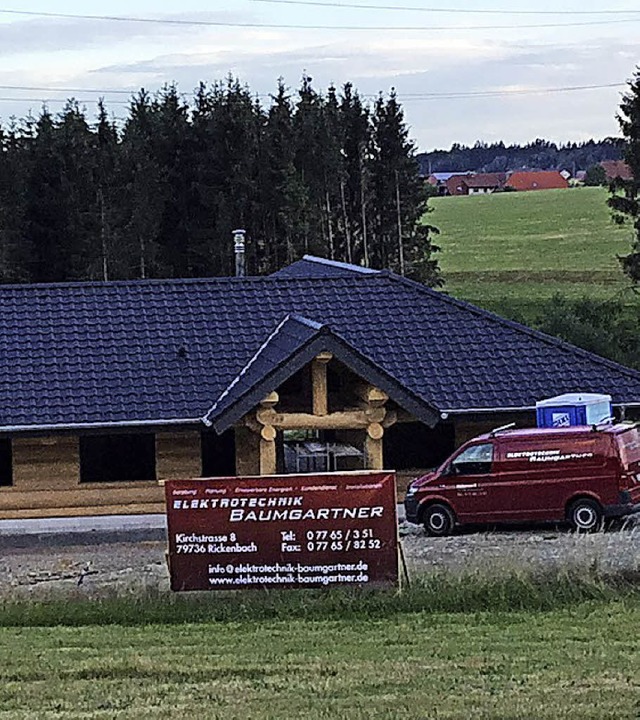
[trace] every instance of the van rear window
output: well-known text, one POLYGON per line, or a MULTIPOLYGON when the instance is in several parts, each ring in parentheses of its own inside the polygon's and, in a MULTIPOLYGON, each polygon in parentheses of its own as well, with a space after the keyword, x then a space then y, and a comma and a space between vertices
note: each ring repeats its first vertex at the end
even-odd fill
POLYGON ((640 434, 637 428, 634 428, 617 436, 618 445, 620 450, 620 455, 624 466, 629 467, 631 464, 640 462, 640 434))

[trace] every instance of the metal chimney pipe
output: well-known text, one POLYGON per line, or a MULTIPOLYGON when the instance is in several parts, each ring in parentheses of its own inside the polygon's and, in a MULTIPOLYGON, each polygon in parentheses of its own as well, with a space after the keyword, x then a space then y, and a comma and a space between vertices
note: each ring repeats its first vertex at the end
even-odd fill
POLYGON ((246 231, 243 229, 237 229, 233 231, 235 259, 235 273, 236 277, 244 277, 246 273, 245 270, 245 237, 246 231))

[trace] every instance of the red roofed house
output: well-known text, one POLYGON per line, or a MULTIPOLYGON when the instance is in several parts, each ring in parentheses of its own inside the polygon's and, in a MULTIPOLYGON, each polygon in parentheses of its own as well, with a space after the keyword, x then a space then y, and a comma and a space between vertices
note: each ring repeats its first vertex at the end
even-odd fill
POLYGON ((600 163, 600 164, 604 169, 607 181, 610 182, 616 178, 620 178, 623 180, 630 180, 633 176, 630 166, 625 162, 621 160, 607 160, 600 163))
POLYGON ((506 186, 518 191, 553 189, 565 189, 569 187, 568 180, 558 171, 514 171, 508 178, 506 182, 506 186))
POLYGON ((453 196, 469 194, 467 193, 467 186, 462 182, 473 175, 469 172, 463 174, 463 173, 451 175, 445 182, 446 192, 445 194, 453 196))
POLYGON ((485 173, 483 174, 477 174, 463 178, 461 182, 467 189, 466 194, 471 195, 492 193, 502 188, 506 179, 506 173, 485 173))
POLYGON ((484 194, 491 193, 502 188, 506 178, 506 173, 485 173, 483 174, 468 173, 453 175, 445 181, 446 189, 448 195, 463 195, 484 194))

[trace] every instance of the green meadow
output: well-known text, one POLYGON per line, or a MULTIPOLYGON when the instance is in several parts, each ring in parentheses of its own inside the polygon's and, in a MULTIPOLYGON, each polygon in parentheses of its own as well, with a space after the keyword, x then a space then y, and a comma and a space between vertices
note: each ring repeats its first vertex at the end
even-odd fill
POLYGON ((528 613, 453 615, 419 613, 383 620, 281 621, 187 624, 177 626, 13 628, 0 632, 0 717, 23 720, 85 719, 195 720, 389 718, 420 720, 433 718, 526 720, 617 720, 638 718, 640 693, 637 674, 639 641, 634 630, 640 622, 640 606, 591 604, 568 610, 537 614, 528 613))
POLYGON ((612 298, 631 299, 628 283, 621 271, 616 256, 629 253, 632 236, 631 227, 614 225, 606 201, 608 194, 606 188, 584 188, 485 195, 435 198, 429 201, 433 210, 427 221, 440 229, 436 242, 442 249, 439 258, 446 283, 445 290, 455 296, 494 311, 520 315, 527 319, 535 318, 544 302, 558 292, 572 298, 586 296, 603 301, 612 298))
POLYGON ((637 719, 640 711, 640 681, 636 670, 640 656, 640 598, 636 577, 603 576, 594 571, 579 574, 562 573, 474 576, 432 575, 401 593, 345 591, 168 596, 0 604, 0 718, 4 720, 224 720, 343 719, 570 720, 637 719))

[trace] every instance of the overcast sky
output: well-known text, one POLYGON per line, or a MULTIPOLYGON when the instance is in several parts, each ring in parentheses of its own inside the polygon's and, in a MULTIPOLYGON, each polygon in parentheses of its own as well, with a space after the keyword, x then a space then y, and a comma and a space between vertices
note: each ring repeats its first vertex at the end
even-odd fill
POLYGON ((267 101, 280 75, 294 91, 303 72, 309 73, 318 89, 351 81, 364 96, 395 88, 404 106, 413 137, 421 150, 485 141, 526 142, 540 137, 562 143, 619 134, 615 116, 624 85, 640 62, 640 4, 630 1, 558 0, 474 0, 316 0, 326 7, 291 2, 190 0, 110 0, 109 4, 83 0, 32 0, 6 5, 0 0, 0 10, 152 18, 222 24, 198 26, 36 16, 0 13, 0 119, 38 111, 44 98, 53 112, 61 108, 60 99, 73 95, 84 101, 92 114, 98 95, 104 95, 113 114, 124 115, 128 95, 107 92, 113 90, 157 89, 172 80, 188 96, 200 80, 221 80, 231 72, 267 101), (553 92, 548 89, 615 84, 620 87, 553 92), (270 27, 264 25, 330 26, 334 29, 270 27), (378 7, 348 8, 345 3, 378 7), (83 89, 72 93, 55 88, 83 89), (433 12, 435 8, 460 12, 433 12))

